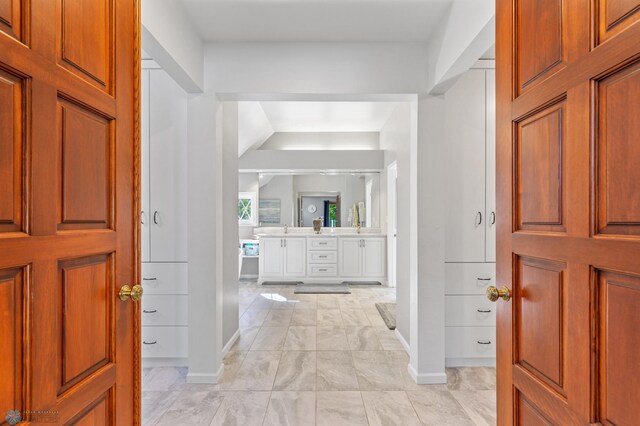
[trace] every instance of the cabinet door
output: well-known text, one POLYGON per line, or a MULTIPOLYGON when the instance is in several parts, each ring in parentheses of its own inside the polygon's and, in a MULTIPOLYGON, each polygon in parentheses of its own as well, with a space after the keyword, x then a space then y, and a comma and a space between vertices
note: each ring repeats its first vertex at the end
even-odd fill
POLYGON ((361 245, 361 239, 353 238, 341 238, 339 242, 339 275, 342 277, 362 277, 362 263, 361 254, 362 250, 361 245))
POLYGON ((149 165, 150 209, 149 221, 151 228, 151 261, 187 261, 187 105, 187 93, 162 70, 150 70, 150 161, 149 165))
POLYGON ((260 241, 260 254, 259 261, 260 263, 259 268, 261 277, 283 277, 283 262, 284 264, 283 255, 283 240, 280 238, 262 238, 260 241))
POLYGON ((306 274, 306 238, 287 238, 283 240, 285 244, 284 253, 284 277, 304 277, 306 274))
POLYGON ((149 159, 149 117, 150 113, 149 108, 149 75, 150 71, 143 69, 141 79, 141 256, 142 262, 150 262, 150 245, 149 196, 149 159))
POLYGON ((362 262, 363 266, 363 277, 376 277, 380 278, 385 276, 386 264, 386 247, 385 240, 381 238, 364 238, 363 243, 362 254, 363 258, 362 262))
POLYGON ((485 262, 485 223, 486 219, 485 208, 485 70, 470 70, 461 76, 454 86, 445 93, 445 120, 447 153, 446 160, 446 219, 445 262, 485 262))
POLYGON ((496 173, 496 153, 495 149, 496 145, 495 92, 495 70, 486 70, 486 215, 487 219, 485 223, 486 237, 485 262, 496 262, 496 223, 497 219, 496 212, 496 181, 495 177, 496 173))

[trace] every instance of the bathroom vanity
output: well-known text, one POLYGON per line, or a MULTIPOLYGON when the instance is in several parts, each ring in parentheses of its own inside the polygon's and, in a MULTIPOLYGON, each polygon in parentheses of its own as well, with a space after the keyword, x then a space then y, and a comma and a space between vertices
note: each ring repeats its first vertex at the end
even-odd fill
POLYGON ((379 233, 364 233, 346 232, 319 234, 298 232, 294 233, 275 233, 259 234, 260 246, 259 273, 258 284, 273 281, 299 281, 307 283, 317 283, 366 282, 378 281, 387 284, 386 267, 386 236, 379 233))

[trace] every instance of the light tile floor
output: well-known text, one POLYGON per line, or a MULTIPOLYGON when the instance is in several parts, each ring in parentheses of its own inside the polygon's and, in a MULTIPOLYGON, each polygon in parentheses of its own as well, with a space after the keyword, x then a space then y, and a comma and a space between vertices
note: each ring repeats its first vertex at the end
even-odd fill
POLYGON ((313 425, 344 426, 359 425, 401 426, 418 425, 495 425, 495 370, 490 368, 469 368, 447 369, 448 385, 416 385, 407 373, 408 356, 392 330, 388 330, 374 306, 376 302, 395 301, 395 290, 380 286, 352 287, 351 295, 296 295, 292 286, 259 286, 254 282, 242 281, 239 286, 240 302, 240 337, 225 358, 225 370, 220 385, 200 385, 186 384, 186 368, 144 368, 143 373, 143 425, 237 425, 296 426, 313 425))

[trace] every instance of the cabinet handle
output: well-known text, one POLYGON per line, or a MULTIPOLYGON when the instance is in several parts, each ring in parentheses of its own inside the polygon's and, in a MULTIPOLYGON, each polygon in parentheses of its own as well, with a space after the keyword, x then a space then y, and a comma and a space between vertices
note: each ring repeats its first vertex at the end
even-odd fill
POLYGON ((156 310, 143 310, 143 313, 155 313, 158 311, 156 310))
POLYGON ((319 269, 320 272, 325 272, 329 270, 325 268, 324 268, 319 269))
POLYGON ((144 216, 145 212, 144 214, 144 210, 142 210, 141 213, 140 221, 142 225, 145 225, 144 216))
POLYGON ((283 246, 283 239, 281 239, 281 249, 283 246))
POLYGON ((329 256, 324 255, 322 256, 320 256, 318 257, 324 259, 328 257, 329 256))
POLYGON ((155 281, 158 279, 154 277, 152 278, 143 278, 143 281, 155 281))
POLYGON ((476 226, 480 226, 482 223, 482 214, 479 210, 476 215, 476 220, 477 218, 476 225, 476 226))
POLYGON ((153 221, 157 226, 158 222, 158 211, 154 211, 153 217, 153 221))
POLYGON ((328 242, 320 242, 319 245, 325 245, 326 247, 327 243, 328 242))
POLYGON ((477 278, 478 281, 491 281, 491 278, 477 278))
POLYGON ((286 249, 287 245, 287 241, 288 240, 284 239, 284 246, 286 249))
POLYGON ((485 345, 490 345, 491 343, 491 341, 477 341, 478 344, 485 345))
POLYGON ((157 344, 157 340, 152 342, 143 341, 143 344, 146 345, 153 345, 157 344))
POLYGON ((491 225, 494 225, 496 222, 496 214, 493 210, 491 213, 491 225))
POLYGON ((491 310, 484 310, 478 309, 477 312, 480 313, 491 313, 491 310))

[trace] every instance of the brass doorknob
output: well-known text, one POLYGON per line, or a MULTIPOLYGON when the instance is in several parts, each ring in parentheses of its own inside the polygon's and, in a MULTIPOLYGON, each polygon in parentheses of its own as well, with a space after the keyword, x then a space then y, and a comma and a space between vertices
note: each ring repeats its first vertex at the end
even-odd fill
POLYGON ((509 289, 505 286, 499 289, 494 286, 489 286, 486 290, 486 296, 490 301, 495 302, 500 298, 506 302, 508 302, 511 298, 511 293, 509 289))
POLYGON ((127 299, 131 298, 131 300, 135 302, 141 300, 143 294, 143 290, 142 286, 135 284, 132 289, 129 285, 122 286, 119 292, 119 296, 122 301, 126 301, 127 299))

